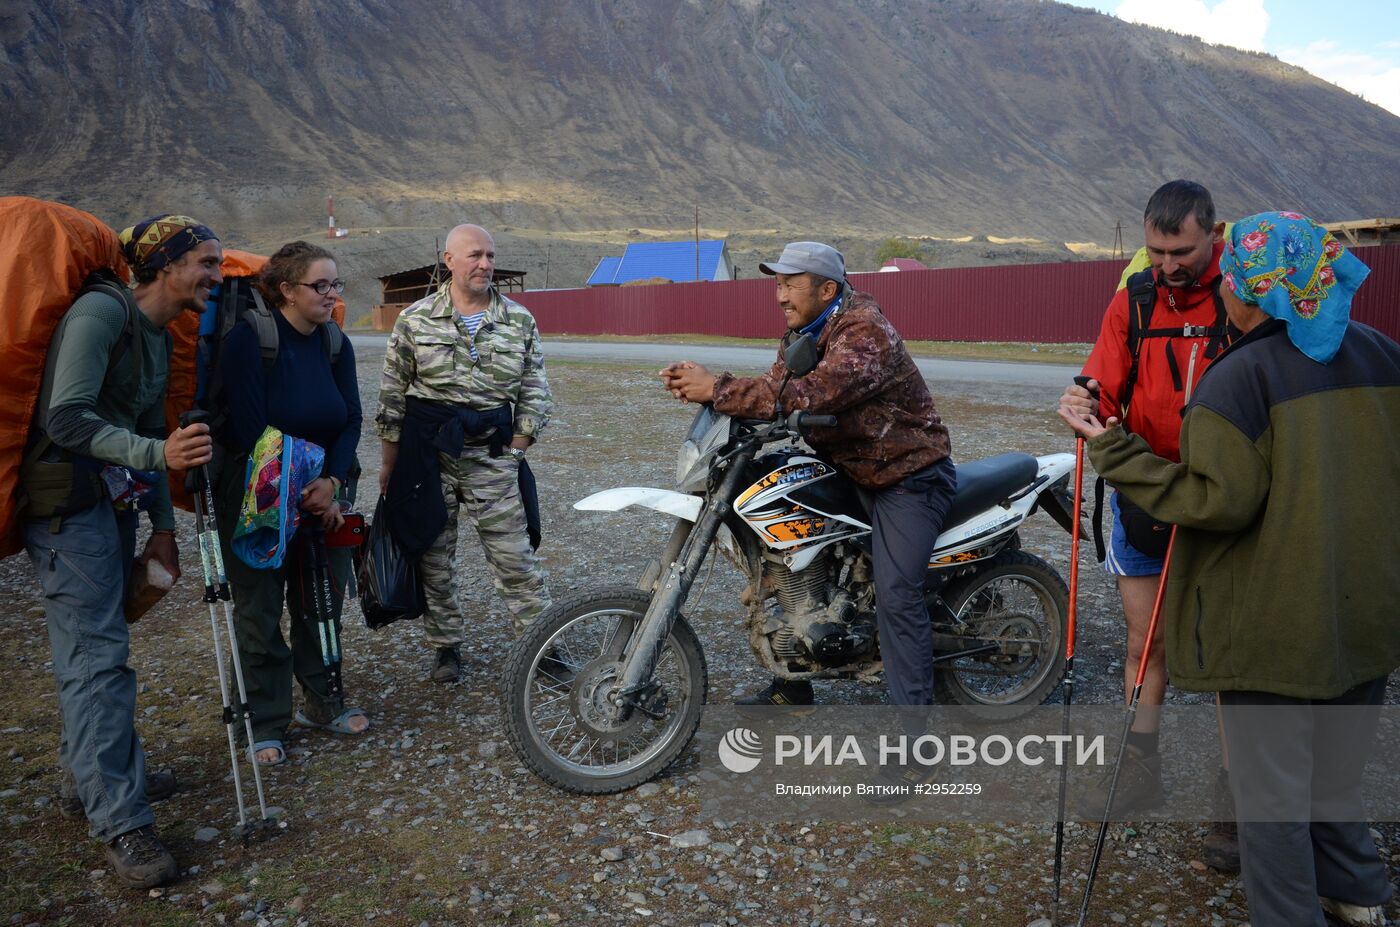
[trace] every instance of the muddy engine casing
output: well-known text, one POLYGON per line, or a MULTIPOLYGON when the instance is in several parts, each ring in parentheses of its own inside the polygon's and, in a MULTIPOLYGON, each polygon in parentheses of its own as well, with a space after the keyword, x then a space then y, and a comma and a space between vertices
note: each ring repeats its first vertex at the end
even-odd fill
POLYGON ((849 664, 871 649, 875 636, 873 606, 868 573, 859 555, 847 542, 869 533, 868 520, 852 483, 831 465, 792 447, 784 447, 751 462, 746 477, 751 481, 735 500, 734 511, 758 541, 757 554, 761 561, 760 601, 749 606, 756 609, 755 623, 774 659, 794 673, 849 664))
POLYGON ((874 614, 860 612, 850 594, 832 583, 832 556, 828 551, 803 570, 794 572, 778 557, 767 553, 764 558, 765 586, 772 591, 775 600, 768 605, 763 633, 768 636, 773 654, 780 662, 803 665, 814 663, 822 667, 839 666, 856 660, 870 650, 874 637, 874 614))

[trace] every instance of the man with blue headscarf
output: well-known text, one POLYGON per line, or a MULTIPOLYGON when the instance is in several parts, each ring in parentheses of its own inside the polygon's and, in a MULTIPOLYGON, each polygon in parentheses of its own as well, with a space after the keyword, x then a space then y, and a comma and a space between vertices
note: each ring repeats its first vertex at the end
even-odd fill
POLYGON ((166 326, 186 311, 201 312, 212 288, 221 282, 221 243, 207 227, 185 216, 161 215, 145 220, 118 236, 136 285, 129 291, 117 284, 86 288, 62 318, 52 340, 20 481, 26 547, 41 584, 62 718, 60 810, 68 817, 87 817, 92 835, 107 843, 107 857, 119 879, 133 888, 147 888, 174 880, 180 872, 175 860, 155 834, 150 802, 174 792, 173 774, 145 772, 144 753, 134 726, 136 675, 128 665, 129 639, 123 604, 135 553, 138 509, 121 487, 133 483, 131 472, 156 471, 140 508, 147 510, 153 530, 140 559, 159 561, 172 576, 179 577, 173 512, 163 470, 196 468, 211 459, 211 442, 206 424, 196 424, 166 434, 164 408, 171 342, 166 326))
POLYGON ((1348 924, 1382 924, 1391 889, 1366 823, 1360 796, 1361 774, 1374 740, 1387 675, 1400 663, 1400 573, 1395 562, 1400 545, 1400 345, 1350 318, 1351 299, 1369 271, 1322 227, 1295 212, 1252 215, 1233 226, 1220 260, 1226 312, 1243 333, 1204 375, 1182 422, 1180 464, 1153 455, 1141 438, 1063 403, 1059 413, 1084 437, 1095 469, 1151 515, 1177 525, 1165 605, 1167 661, 1173 684, 1183 689, 1219 692, 1239 827, 1243 876, 1253 924, 1324 927, 1324 909, 1348 924))

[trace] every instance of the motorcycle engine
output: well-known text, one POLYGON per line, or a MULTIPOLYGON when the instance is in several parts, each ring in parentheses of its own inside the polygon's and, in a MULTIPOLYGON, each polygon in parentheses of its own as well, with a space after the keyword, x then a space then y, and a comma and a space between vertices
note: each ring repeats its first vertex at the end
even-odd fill
POLYGON ((764 632, 769 638, 774 656, 781 661, 802 666, 815 662, 822 667, 837 666, 851 662, 870 650, 875 636, 874 615, 859 611, 850 594, 845 589, 835 589, 828 603, 827 597, 831 588, 831 555, 823 555, 803 570, 794 572, 778 557, 765 557, 766 582, 773 591, 777 603, 769 610, 764 632))

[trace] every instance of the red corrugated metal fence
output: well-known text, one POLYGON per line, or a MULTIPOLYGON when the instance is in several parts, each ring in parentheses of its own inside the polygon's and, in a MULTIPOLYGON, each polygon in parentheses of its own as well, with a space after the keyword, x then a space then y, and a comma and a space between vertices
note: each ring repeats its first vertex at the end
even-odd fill
MULTIPOLYGON (((1093 342, 1124 265, 1121 260, 854 274, 852 284, 873 295, 905 339, 944 341, 1093 342)), ((759 338, 777 337, 784 329, 783 317, 776 304, 774 283, 767 278, 735 281, 527 292, 512 295, 531 310, 544 334, 619 335, 696 334, 759 338)), ((1373 269, 1353 306, 1353 317, 1400 340, 1400 244, 1354 249, 1354 253, 1373 269)))

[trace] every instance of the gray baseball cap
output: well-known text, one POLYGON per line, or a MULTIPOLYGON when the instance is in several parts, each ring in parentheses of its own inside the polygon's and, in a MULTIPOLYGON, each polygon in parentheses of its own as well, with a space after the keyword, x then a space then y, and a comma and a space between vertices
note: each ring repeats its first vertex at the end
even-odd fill
POLYGON ((768 275, 811 273, 840 282, 845 278, 844 258, 841 252, 823 243, 808 241, 799 241, 787 244, 777 262, 762 262, 758 265, 761 272, 768 275))

